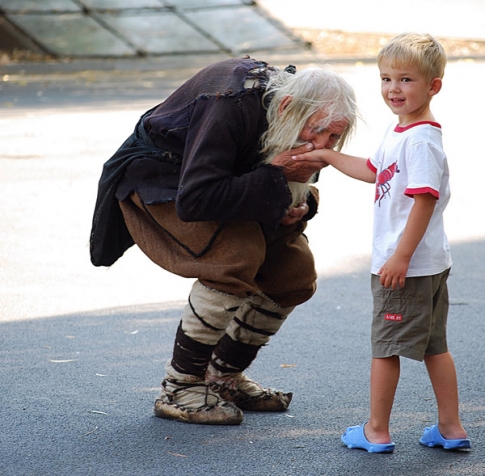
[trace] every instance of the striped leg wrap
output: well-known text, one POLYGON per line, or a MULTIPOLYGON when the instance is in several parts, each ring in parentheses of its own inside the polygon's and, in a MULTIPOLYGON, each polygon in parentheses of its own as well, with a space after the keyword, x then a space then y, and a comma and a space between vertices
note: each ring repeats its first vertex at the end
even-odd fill
POLYGON ((245 299, 236 296, 221 292, 203 285, 200 281, 196 281, 193 286, 189 297, 189 301, 184 310, 182 318, 182 328, 185 334, 195 340, 204 344, 211 345, 215 345, 226 331, 227 326, 244 300, 245 299))
POLYGON ((283 411, 287 409, 292 397, 292 393, 284 393, 275 389, 265 388, 247 377, 242 373, 256 357, 259 349, 269 341, 270 337, 277 332, 293 308, 282 308, 265 296, 259 295, 250 298, 239 308, 234 318, 229 325, 227 332, 220 340, 214 351, 208 369, 206 378, 209 383, 211 390, 218 394, 225 400, 233 402, 240 408, 244 410, 263 411, 283 411))
POLYGON ((199 377, 204 377, 212 352, 216 345, 209 345, 198 342, 185 334, 180 324, 177 330, 172 361, 172 367, 178 372, 199 377))
POLYGON ((229 324, 227 332, 234 341, 241 342, 246 344, 260 347, 268 343, 270 339, 280 328, 289 314, 291 313, 294 307, 283 308, 264 295, 262 294, 253 296, 245 301, 243 305, 238 309, 234 318, 229 324))
POLYGON ((197 281, 193 285, 187 304, 184 309, 181 322, 177 331, 173 353, 172 366, 179 373, 203 377, 213 350, 221 338, 225 334, 228 323, 233 318, 243 299, 236 296, 227 294, 207 287, 197 281))

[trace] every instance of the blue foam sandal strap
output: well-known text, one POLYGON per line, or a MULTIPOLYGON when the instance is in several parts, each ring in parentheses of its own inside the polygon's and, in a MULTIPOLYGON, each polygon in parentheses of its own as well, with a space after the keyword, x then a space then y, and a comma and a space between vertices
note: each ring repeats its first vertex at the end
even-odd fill
POLYGON ((371 453, 389 453, 393 452, 395 445, 394 443, 381 444, 373 443, 369 442, 365 436, 364 427, 367 421, 359 426, 348 427, 345 432, 341 437, 341 441, 350 449, 363 449, 371 453))
POLYGON ((471 443, 469 439, 447 439, 442 436, 440 432, 437 424, 432 426, 424 428, 423 434, 419 442, 423 445, 429 447, 442 447, 447 450, 467 449, 471 447, 471 443))

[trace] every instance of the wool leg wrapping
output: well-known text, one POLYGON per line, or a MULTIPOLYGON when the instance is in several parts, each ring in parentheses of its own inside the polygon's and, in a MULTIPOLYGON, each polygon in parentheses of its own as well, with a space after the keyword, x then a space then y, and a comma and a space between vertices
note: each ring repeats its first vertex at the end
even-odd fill
POLYGON ((180 325, 177 330, 171 365, 178 373, 196 376, 201 378, 205 375, 208 363, 215 345, 207 345, 196 341, 185 334, 180 325))
POLYGON ((222 337, 214 351, 211 364, 215 368, 221 372, 239 372, 244 370, 252 363, 261 347, 269 342, 270 337, 277 332, 294 307, 283 308, 264 295, 256 295, 247 299, 242 306, 238 309, 234 318, 229 324, 226 335, 222 337))
POLYGON ((227 334, 222 337, 214 351, 210 365, 218 371, 224 374, 241 372, 250 366, 250 365, 256 357, 261 346, 250 345, 235 341, 227 334))
POLYGON ((294 307, 283 308, 277 304, 264 294, 259 294, 246 299, 243 305, 238 309, 234 318, 229 324, 227 330, 227 334, 235 341, 250 345, 260 346, 267 344, 270 338, 280 329, 286 318, 292 311, 294 307))
POLYGON ((221 338, 225 334, 227 325, 244 299, 209 288, 196 281, 191 291, 188 302, 184 309, 181 322, 177 331, 171 365, 178 373, 204 377, 213 350, 221 338))
POLYGON ((185 308, 182 317, 182 328, 185 334, 195 340, 204 344, 211 345, 215 345, 226 331, 227 326, 244 300, 245 299, 210 288, 197 281, 193 285, 189 298, 188 303, 185 308))

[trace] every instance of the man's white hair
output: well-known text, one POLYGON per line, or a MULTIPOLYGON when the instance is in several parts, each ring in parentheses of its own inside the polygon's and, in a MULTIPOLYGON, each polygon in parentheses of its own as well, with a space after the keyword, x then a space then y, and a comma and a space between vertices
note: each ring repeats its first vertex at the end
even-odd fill
MULTIPOLYGON (((357 114, 354 90, 340 75, 324 67, 312 67, 292 74, 282 70, 274 73, 270 78, 263 99, 267 105, 267 111, 268 129, 262 137, 262 154, 266 157, 265 162, 270 163, 276 155, 304 143, 298 138, 309 118, 317 112, 323 111, 325 113, 321 120, 312 126, 325 128, 334 122, 345 120, 348 124, 334 148, 340 151, 355 129, 357 114), (283 100, 289 96, 291 100, 282 111, 280 107, 283 100)), ((295 188, 293 204, 300 203, 308 192, 308 184, 299 184, 295 186, 290 182, 290 189, 295 188), (297 192, 296 188, 302 188, 302 192, 297 192)))

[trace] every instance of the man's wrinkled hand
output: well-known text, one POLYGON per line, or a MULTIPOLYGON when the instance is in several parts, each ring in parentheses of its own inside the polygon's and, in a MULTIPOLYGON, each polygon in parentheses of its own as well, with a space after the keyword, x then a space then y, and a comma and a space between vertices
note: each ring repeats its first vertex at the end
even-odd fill
POLYGON ((287 212, 284 218, 280 221, 280 225, 286 226, 287 225, 291 225, 303 219, 303 217, 307 214, 309 210, 309 206, 305 201, 294 207, 290 207, 287 212))
POLYGON ((304 183, 308 182, 313 175, 321 170, 326 164, 316 161, 296 161, 291 157, 313 150, 313 143, 308 143, 298 147, 278 154, 272 161, 272 165, 282 167, 284 175, 288 181, 304 183))

